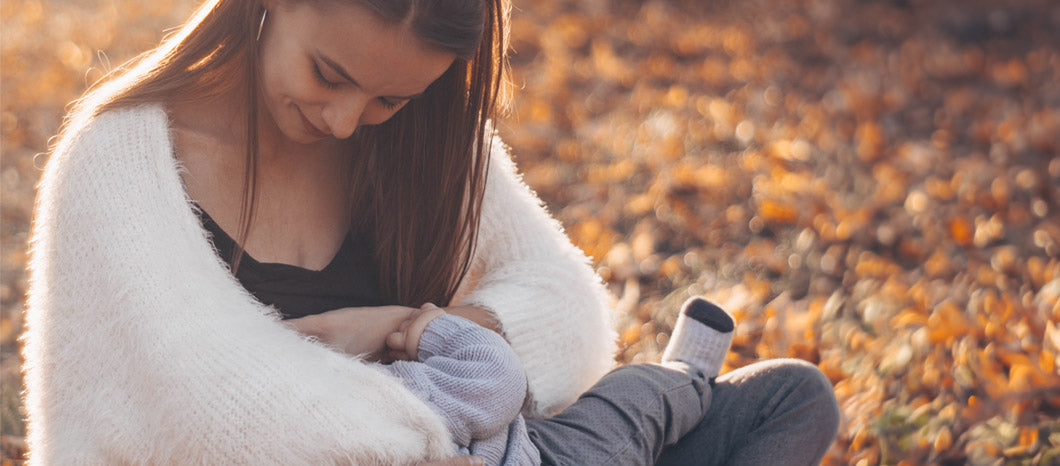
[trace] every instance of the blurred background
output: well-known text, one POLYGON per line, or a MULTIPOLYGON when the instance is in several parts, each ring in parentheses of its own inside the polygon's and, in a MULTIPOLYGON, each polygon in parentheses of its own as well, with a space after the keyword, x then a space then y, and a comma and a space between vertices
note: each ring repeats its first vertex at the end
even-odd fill
MULTIPOLYGON (((690 295, 706 295, 733 312, 739 325, 726 371, 764 358, 797 357, 816 363, 833 382, 843 415, 841 430, 824 464, 1060 464, 1060 78, 1060 3, 1053 0, 581 0, 516 0, 512 28, 513 108, 497 125, 531 185, 595 265, 615 296, 621 362, 656 361, 667 341, 679 304, 690 295)), ((67 104, 108 69, 151 47, 192 12, 195 0, 4 0, 0 5, 2 22, 0 204, 0 356, 3 464, 19 464, 24 447, 18 345, 26 283, 26 247, 36 181, 67 104)))

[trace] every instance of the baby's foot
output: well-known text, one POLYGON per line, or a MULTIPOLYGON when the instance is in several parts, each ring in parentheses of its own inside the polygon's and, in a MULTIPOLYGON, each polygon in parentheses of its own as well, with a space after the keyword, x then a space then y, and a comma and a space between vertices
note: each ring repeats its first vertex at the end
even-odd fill
POLYGON ((718 375, 725 357, 729 350, 733 335, 734 323, 731 317, 719 307, 697 296, 685 302, 679 315, 672 335, 662 358, 663 362, 682 361, 704 372, 705 377, 712 378, 718 375))

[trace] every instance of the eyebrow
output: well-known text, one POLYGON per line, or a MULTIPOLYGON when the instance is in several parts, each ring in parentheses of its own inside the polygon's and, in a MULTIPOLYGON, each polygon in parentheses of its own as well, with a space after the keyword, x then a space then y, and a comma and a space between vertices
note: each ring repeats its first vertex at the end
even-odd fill
MULTIPOLYGON (((351 83, 359 87, 363 87, 348 73, 337 63, 322 54, 318 50, 318 57, 335 72, 351 83)), ((385 98, 397 100, 411 100, 421 96, 425 93, 419 93, 407 96, 381 96, 385 98)))

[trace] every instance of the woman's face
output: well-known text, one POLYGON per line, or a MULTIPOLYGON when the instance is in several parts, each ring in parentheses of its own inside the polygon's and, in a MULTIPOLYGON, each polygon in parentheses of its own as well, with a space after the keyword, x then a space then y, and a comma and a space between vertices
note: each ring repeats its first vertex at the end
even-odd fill
POLYGON ((429 48, 403 25, 386 23, 367 8, 351 3, 329 2, 323 7, 306 2, 267 2, 269 10, 260 39, 260 95, 276 126, 289 140, 307 144, 331 137, 341 139, 349 137, 358 126, 383 123, 410 100, 425 91, 428 86, 445 72, 455 59, 454 55, 429 48))

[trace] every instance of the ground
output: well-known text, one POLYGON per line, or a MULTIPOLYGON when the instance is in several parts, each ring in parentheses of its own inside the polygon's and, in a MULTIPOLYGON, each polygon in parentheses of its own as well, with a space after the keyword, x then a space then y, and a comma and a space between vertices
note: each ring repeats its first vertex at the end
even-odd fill
MULTIPOLYGON (((622 363, 658 360, 681 301, 693 294, 707 295, 732 312, 738 322, 729 370, 764 358, 799 357, 819 366, 834 384, 844 421, 824 464, 1057 464, 1060 455, 1060 85, 1060 4, 1047 0, 998 1, 978 0, 654 0, 517 1, 512 15, 512 110, 497 124, 526 177, 578 246, 585 250, 615 295, 622 363)), ((25 261, 34 185, 65 106, 106 69, 155 44, 163 31, 190 15, 191 1, 75 0, 8 0, 2 4, 2 187, 0 338, 5 463, 17 461, 21 435, 17 343, 26 284, 25 261)))

